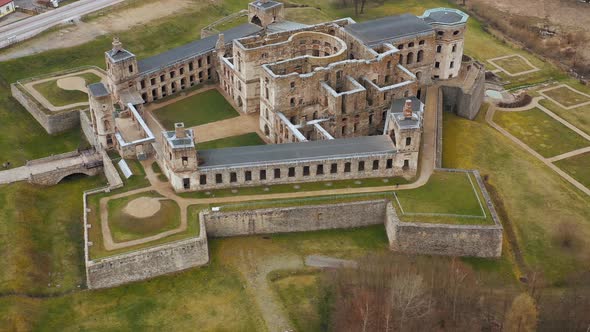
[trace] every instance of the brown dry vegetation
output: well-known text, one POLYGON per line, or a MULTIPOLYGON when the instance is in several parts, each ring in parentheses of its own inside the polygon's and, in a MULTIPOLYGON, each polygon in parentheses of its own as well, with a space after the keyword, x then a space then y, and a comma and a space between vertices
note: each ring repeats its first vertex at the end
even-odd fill
MULTIPOLYGON (((521 44, 524 48, 542 56, 551 59, 566 68, 571 69, 578 74, 587 77, 590 73, 590 37, 582 24, 576 27, 568 26, 574 18, 570 15, 555 15, 550 19, 545 10, 541 11, 512 10, 512 5, 523 7, 539 7, 538 1, 526 0, 528 1, 511 2, 510 8, 500 1, 465 0, 467 11, 489 26, 486 30, 496 30, 513 41, 521 44), (545 31, 555 32, 555 34, 542 36, 545 31)), ((549 2, 561 2, 558 0, 549 0, 549 2)), ((586 8, 581 8, 590 11, 590 6, 586 8)), ((542 2, 541 6, 545 6, 545 1, 542 2)), ((459 4, 464 2, 459 0, 459 4)))

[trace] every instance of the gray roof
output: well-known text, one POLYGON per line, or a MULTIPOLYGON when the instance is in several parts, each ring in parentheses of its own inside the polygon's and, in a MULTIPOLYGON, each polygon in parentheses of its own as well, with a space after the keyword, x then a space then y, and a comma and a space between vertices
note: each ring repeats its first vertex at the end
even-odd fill
POLYGON ((123 50, 116 51, 114 50, 110 50, 106 52, 111 58, 114 62, 117 62, 130 58, 134 56, 135 55, 128 51, 123 49, 123 50))
POLYGON ((304 28, 309 27, 309 25, 296 22, 288 21, 282 21, 280 22, 276 22, 268 25, 267 28, 267 33, 273 33, 286 31, 290 31, 304 28))
POLYGON ((198 151, 199 160, 203 162, 200 167, 204 168, 223 167, 235 167, 239 166, 286 162, 322 160, 333 158, 343 158, 364 155, 391 153, 396 153, 392 140, 387 136, 380 135, 378 136, 370 136, 351 138, 293 143, 252 146, 206 150, 202 150, 198 151))
POLYGON ((169 143, 173 149, 182 148, 194 148, 194 134, 192 129, 184 129, 185 137, 176 137, 176 131, 166 131, 165 136, 169 143))
POLYGON ((262 8, 266 10, 267 9, 272 8, 276 6, 283 5, 279 2, 274 1, 270 0, 272 1, 265 1, 267 2, 259 1, 255 1, 250 4, 252 4, 257 7, 262 8))
POLYGON ((345 27, 347 31, 368 45, 374 45, 386 41, 433 31, 433 28, 423 20, 412 14, 404 14, 397 16, 392 16, 360 23, 351 24, 345 27))
POLYGON ((97 83, 95 83, 88 85, 88 90, 91 95, 96 98, 104 97, 110 95, 110 93, 105 85, 101 82, 97 83))
POLYGON ((464 23, 466 22, 469 16, 465 13, 459 10, 447 8, 436 8, 427 10, 422 17, 424 21, 430 24, 437 24, 450 25, 464 23))
MULTIPOLYGON (((213 35, 170 50, 148 58, 138 60, 139 72, 147 72, 186 58, 213 50, 218 39, 218 35, 213 35)), ((228 30, 223 32, 225 42, 230 43, 234 40, 254 34, 262 30, 262 28, 253 24, 247 23, 228 30)))

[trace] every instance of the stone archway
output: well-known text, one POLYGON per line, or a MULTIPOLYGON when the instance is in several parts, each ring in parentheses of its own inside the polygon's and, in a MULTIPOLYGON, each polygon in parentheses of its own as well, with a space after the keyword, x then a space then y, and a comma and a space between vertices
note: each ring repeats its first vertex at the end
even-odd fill
POLYGON ((251 22, 252 23, 257 25, 262 26, 262 23, 259 17, 255 15, 255 16, 252 17, 251 22))

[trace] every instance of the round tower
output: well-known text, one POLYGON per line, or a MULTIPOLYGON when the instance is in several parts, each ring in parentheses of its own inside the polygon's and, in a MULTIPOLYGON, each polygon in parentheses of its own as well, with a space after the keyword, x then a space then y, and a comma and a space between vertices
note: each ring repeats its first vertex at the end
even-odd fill
POLYGON ((435 31, 436 36, 435 51, 435 60, 432 72, 433 78, 442 80, 454 78, 458 76, 460 71, 464 45, 464 36, 466 28, 466 23, 469 16, 460 10, 445 8, 428 9, 421 18, 427 23, 431 25, 435 31))

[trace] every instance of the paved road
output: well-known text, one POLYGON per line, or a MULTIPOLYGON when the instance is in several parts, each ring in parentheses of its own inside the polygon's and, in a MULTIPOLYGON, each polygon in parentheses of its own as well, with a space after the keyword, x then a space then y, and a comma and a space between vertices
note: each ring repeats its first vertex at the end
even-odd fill
POLYGON ((17 41, 25 40, 32 37, 49 28, 64 22, 69 21, 98 10, 123 1, 125 0, 80 0, 80 1, 52 10, 46 12, 2 27, 0 27, 0 48, 3 48, 17 41))

